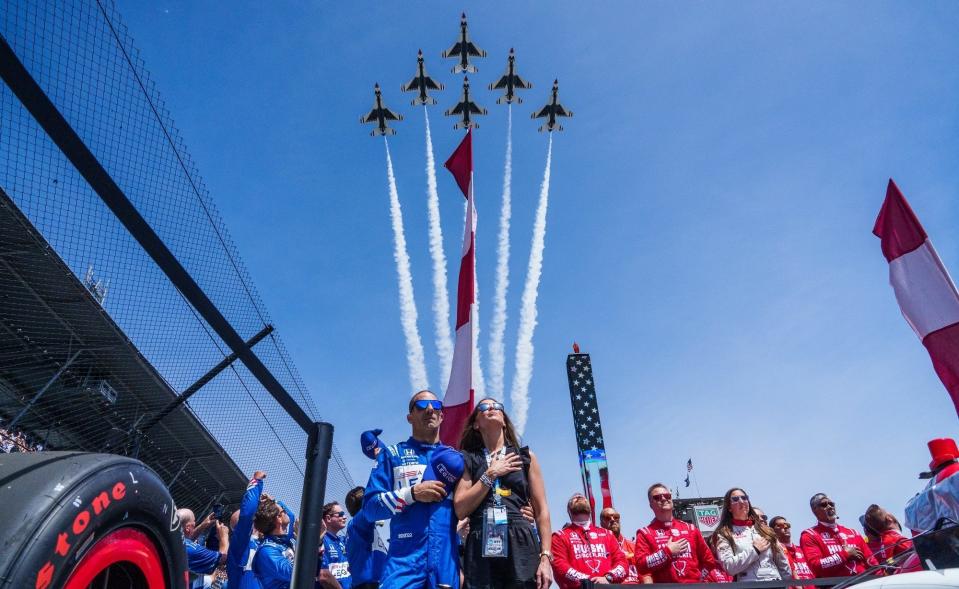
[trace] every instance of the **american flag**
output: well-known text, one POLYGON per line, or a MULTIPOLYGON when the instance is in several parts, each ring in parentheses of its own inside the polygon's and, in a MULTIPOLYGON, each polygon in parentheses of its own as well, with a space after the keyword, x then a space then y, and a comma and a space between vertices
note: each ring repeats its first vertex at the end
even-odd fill
POLYGON ((586 354, 570 354, 567 360, 567 369, 575 430, 578 449, 581 454, 588 451, 605 450, 604 446, 590 356, 586 354))
POLYGON ((606 456, 590 357, 588 354, 580 354, 575 347, 576 353, 567 356, 567 373, 569 384, 574 426, 584 491, 592 506, 594 519, 599 510, 596 502, 601 496, 601 508, 612 507, 612 501, 606 456))
POLYGON ((693 464, 691 458, 689 458, 687 462, 687 472, 691 472, 693 469, 693 464))

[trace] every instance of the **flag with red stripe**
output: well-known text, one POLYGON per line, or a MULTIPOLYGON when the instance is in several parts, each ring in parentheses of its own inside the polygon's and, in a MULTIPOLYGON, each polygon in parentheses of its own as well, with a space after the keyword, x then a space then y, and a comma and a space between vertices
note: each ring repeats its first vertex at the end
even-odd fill
POLYGON ((889 264, 890 282, 904 317, 928 351, 935 370, 949 393, 959 414, 959 292, 916 216, 896 184, 890 178, 885 199, 872 232, 880 238, 882 251, 889 264))
POLYGON ((460 144, 444 165, 451 173, 467 200, 467 209, 460 268, 458 276, 455 336, 455 342, 450 376, 444 399, 444 416, 440 434, 442 443, 458 448, 463 428, 473 408, 472 367, 473 344, 472 339, 472 310, 474 302, 475 252, 475 215, 472 180, 473 169, 472 156, 472 137, 470 129, 460 144))

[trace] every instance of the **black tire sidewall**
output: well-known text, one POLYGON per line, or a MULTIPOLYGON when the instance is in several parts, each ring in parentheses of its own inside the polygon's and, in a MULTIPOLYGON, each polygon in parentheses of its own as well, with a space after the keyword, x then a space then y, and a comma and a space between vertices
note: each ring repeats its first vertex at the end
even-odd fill
POLYGON ((145 533, 154 544, 162 558, 167 587, 175 587, 185 576, 186 558, 175 506, 165 485, 153 471, 138 461, 128 459, 90 472, 55 499, 44 513, 39 513, 36 530, 20 551, 3 586, 14 588, 54 589, 62 587, 79 561, 100 540, 121 528, 134 527, 145 533))

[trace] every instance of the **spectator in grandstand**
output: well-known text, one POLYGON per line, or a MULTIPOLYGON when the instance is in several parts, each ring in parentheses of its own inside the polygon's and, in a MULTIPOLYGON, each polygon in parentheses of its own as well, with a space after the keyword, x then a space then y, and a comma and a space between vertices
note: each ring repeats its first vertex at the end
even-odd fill
POLYGON ((328 571, 339 583, 342 589, 352 589, 352 579, 347 556, 346 540, 339 533, 346 527, 347 523, 346 513, 338 502, 330 502, 323 506, 323 519, 326 529, 322 537, 324 550, 320 564, 320 568, 328 571))
POLYGON ((357 486, 348 493, 345 500, 346 508, 351 517, 346 529, 346 551, 353 583, 353 589, 377 589, 385 563, 387 550, 377 530, 377 523, 370 519, 367 512, 362 510, 362 504, 365 491, 363 487, 357 486))
POLYGON ((543 478, 537 456, 527 447, 521 446, 513 425, 502 403, 487 397, 478 403, 465 424, 460 443, 465 465, 463 475, 456 487, 454 502, 457 518, 469 518, 469 532, 465 539, 464 572, 471 588, 480 589, 496 587, 532 588, 547 589, 552 582, 551 553, 551 525, 543 478), (539 537, 522 513, 522 508, 529 504, 533 506, 539 537), (497 538, 504 554, 492 556, 497 538))
POLYGON ((817 493, 810 498, 810 507, 817 520, 816 525, 802 532, 800 542, 803 552, 810 567, 817 577, 836 577, 851 576, 861 573, 870 565, 875 563, 870 549, 858 533, 837 523, 838 518, 835 503, 825 493, 817 493))
POLYGON ((249 483, 238 510, 234 511, 230 519, 231 534, 226 569, 229 589, 253 589, 256 585, 255 576, 252 571, 249 562, 259 546, 262 535, 254 530, 253 521, 262 495, 264 480, 267 476, 264 471, 256 471, 249 483))
POLYGON ((3 453, 9 453, 13 451, 15 445, 15 441, 11 431, 10 433, 6 428, 0 428, 0 447, 3 453))
MULTIPOLYGON (((621 533, 621 516, 615 508, 609 507, 602 510, 600 514, 600 526, 610 531, 623 551, 628 563, 626 580, 622 584, 638 584, 640 581, 637 570, 633 561, 635 549, 635 545, 634 541, 627 538, 621 533)), ((650 577, 649 582, 652 582, 650 577)))
POLYGON ((186 552, 188 569, 194 575, 209 575, 220 565, 226 563, 229 544, 228 528, 214 519, 210 525, 214 526, 219 542, 219 551, 214 551, 198 544, 193 539, 197 534, 197 528, 194 514, 190 509, 183 508, 176 511, 178 516, 183 534, 183 541, 186 552))
POLYGON ((284 504, 268 495, 262 494, 253 522, 254 527, 265 535, 253 558, 252 569, 263 589, 288 589, 292 578, 295 546, 293 533, 295 516, 284 504))
POLYGON ((411 397, 406 418, 412 429, 411 438, 380 451, 365 492, 363 509, 374 520, 390 519, 390 535, 389 551, 380 586, 384 589, 433 587, 445 585, 457 588, 459 581, 458 543, 452 497, 443 481, 422 479, 435 451, 445 448, 439 441, 440 426, 443 419, 442 404, 431 391, 422 390, 411 397))
POLYGON ((784 548, 789 561, 793 579, 800 580, 816 578, 806 561, 805 556, 800 546, 791 543, 791 524, 782 516, 776 516, 770 521, 772 530, 776 535, 777 539, 782 547, 784 548))
POLYGON ((562 529, 552 534, 552 566, 555 579, 561 589, 578 589, 584 580, 590 580, 598 584, 621 583, 628 575, 628 562, 613 533, 603 528, 592 525, 591 510, 588 499, 580 493, 575 493, 567 503, 567 510, 570 520, 562 529))
POLYGON ((673 507, 672 494, 663 483, 654 483, 647 491, 649 503, 655 517, 649 525, 638 530, 635 539, 635 562, 640 575, 650 574, 656 583, 698 583, 704 578, 713 578, 713 571, 718 567, 717 562, 698 529, 694 526, 673 518, 673 507))
POLYGON ((749 497, 742 488, 732 488, 725 493, 723 500, 723 508, 720 520, 714 533, 718 560, 727 573, 737 581, 771 581, 792 578, 788 557, 772 529, 770 529, 751 506, 749 497))
POLYGON ((860 520, 869 539, 868 546, 877 560, 889 560, 902 553, 912 549, 912 541, 904 537, 901 533, 901 527, 896 517, 876 504, 871 504, 860 520))

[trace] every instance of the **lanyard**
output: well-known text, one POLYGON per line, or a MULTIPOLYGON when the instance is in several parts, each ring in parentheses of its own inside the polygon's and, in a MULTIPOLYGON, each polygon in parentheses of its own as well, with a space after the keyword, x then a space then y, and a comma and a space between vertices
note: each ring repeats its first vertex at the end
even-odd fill
MULTIPOLYGON (((499 492, 500 488, 500 482, 498 477, 494 482, 493 492, 494 502, 497 507, 502 507, 502 500, 499 492)), ((487 465, 489 467, 491 462, 492 456, 488 450, 484 446, 484 454, 487 465)), ((505 456, 506 450, 505 445, 501 450, 495 453, 501 456, 505 456)))

